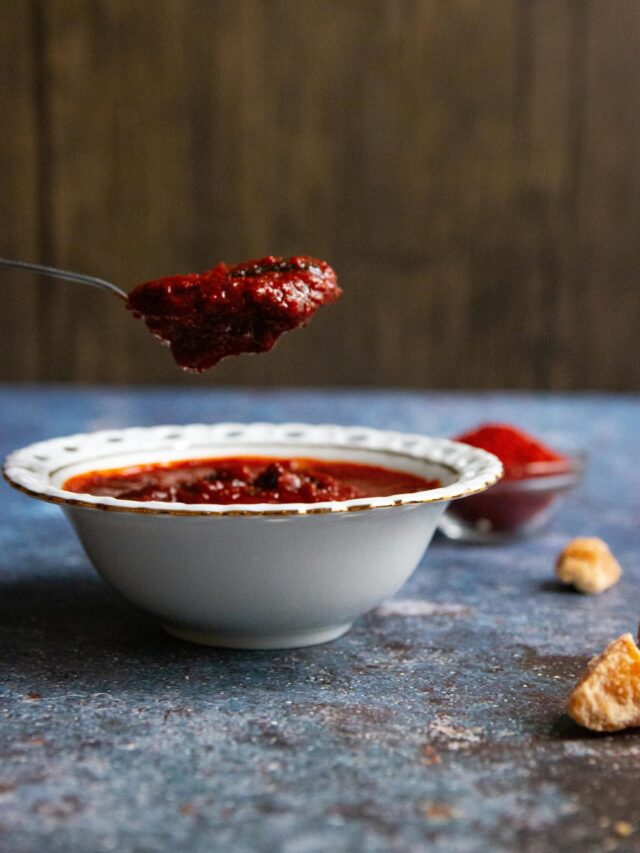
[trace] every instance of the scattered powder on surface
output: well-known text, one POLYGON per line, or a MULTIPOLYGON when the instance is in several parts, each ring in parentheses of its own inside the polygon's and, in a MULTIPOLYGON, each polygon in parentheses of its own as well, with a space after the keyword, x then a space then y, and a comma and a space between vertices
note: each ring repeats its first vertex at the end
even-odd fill
POLYGON ((482 729, 478 727, 465 728, 452 722, 449 718, 441 717, 430 721, 428 725, 428 732, 431 737, 446 742, 447 748, 451 750, 459 750, 469 748, 471 745, 482 742, 482 729))
POLYGON ((405 617, 452 616, 466 616, 472 612, 472 608, 461 604, 436 602, 423 599, 392 599, 381 604, 374 611, 377 616, 383 617, 400 616, 405 617))

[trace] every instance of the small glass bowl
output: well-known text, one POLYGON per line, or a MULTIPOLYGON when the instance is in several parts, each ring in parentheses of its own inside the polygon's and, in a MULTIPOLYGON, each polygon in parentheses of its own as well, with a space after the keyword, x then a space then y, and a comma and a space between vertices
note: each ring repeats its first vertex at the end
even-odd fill
POLYGON ((517 479, 503 479, 485 492, 451 503, 438 527, 449 539, 477 543, 493 543, 533 534, 545 526, 560 503, 559 499, 582 481, 586 465, 586 454, 569 455, 560 462, 542 462, 532 463, 520 471, 517 479))

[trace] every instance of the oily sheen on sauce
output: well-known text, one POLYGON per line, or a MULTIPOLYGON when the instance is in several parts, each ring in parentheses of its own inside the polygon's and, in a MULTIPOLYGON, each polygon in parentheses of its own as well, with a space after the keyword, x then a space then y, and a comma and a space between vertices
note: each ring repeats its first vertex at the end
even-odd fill
POLYGON ((307 503, 410 493, 440 487, 440 480, 423 478, 409 473, 372 465, 301 458, 243 457, 193 459, 167 463, 146 464, 117 469, 88 472, 71 478, 64 483, 64 489, 73 492, 138 501, 161 501, 173 503, 206 504, 307 503))

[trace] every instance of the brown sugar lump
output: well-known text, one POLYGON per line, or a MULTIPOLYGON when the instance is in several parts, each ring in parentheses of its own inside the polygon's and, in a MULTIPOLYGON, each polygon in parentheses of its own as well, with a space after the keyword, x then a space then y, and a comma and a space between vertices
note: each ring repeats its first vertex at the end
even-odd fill
POLYGON ((573 586, 581 592, 588 594, 598 594, 609 588, 618 581, 622 573, 619 565, 604 541, 595 537, 580 537, 573 539, 563 550, 556 561, 556 575, 562 583, 573 586))
POLYGON ((631 635, 627 633, 610 643, 603 653, 590 661, 585 674, 572 692, 568 702, 568 713, 579 724, 594 731, 609 732, 640 726, 640 652, 631 635))

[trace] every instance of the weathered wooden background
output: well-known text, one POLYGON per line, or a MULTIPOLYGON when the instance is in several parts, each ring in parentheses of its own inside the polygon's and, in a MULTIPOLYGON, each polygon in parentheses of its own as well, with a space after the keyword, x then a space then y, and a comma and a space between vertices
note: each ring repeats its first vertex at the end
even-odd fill
POLYGON ((4 272, 0 273, 0 379, 143 382, 396 385, 403 386, 639 389, 640 385, 640 2, 636 0, 13 0, 0 3, 0 254, 49 262, 107 277, 126 287, 147 278, 270 253, 311 253, 335 264, 346 292, 340 304, 319 314, 307 330, 290 335, 268 356, 230 360, 202 378, 182 377, 167 355, 115 301, 97 292, 4 272))

